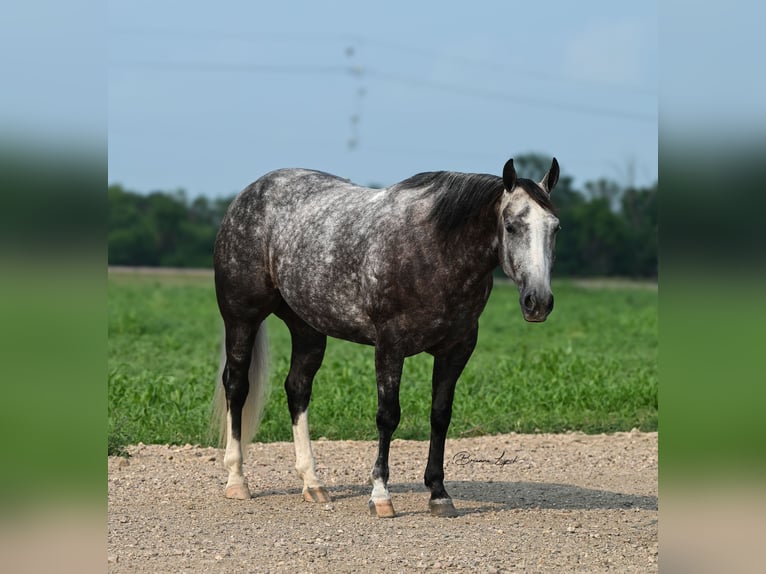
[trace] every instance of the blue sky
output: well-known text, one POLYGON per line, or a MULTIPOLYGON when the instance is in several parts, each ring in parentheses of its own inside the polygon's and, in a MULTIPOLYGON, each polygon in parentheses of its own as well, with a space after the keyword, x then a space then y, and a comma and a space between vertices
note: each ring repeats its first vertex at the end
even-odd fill
POLYGON ((625 184, 647 185, 657 180, 657 124, 658 28, 656 3, 570 2, 541 3, 489 2, 399 2, 241 2, 135 1, 109 3, 108 105, 109 181, 140 191, 184 189, 191 195, 221 196, 235 193, 264 173, 280 167, 310 167, 348 177, 359 183, 388 185, 421 171, 442 169, 499 174, 506 159, 529 151, 555 155, 577 184, 604 176, 625 184))

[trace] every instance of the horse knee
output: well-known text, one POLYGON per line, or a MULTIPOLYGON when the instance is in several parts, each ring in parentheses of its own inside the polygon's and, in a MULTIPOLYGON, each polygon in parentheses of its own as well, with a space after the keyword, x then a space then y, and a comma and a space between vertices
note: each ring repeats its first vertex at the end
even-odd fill
POLYGON ((430 421, 432 428, 446 430, 450 423, 452 414, 452 404, 441 406, 432 406, 431 410, 430 421))
POLYGON ((379 429, 384 431, 393 432, 397 427, 400 421, 401 415, 400 407, 396 406, 384 406, 378 409, 376 417, 376 422, 379 429))

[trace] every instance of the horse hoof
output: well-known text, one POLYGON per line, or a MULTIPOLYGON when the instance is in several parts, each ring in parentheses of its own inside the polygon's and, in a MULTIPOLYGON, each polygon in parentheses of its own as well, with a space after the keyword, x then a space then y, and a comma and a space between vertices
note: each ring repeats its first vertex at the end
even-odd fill
POLYGON ((251 494, 246 484, 234 484, 236 485, 227 486, 225 490, 225 494, 226 498, 240 500, 247 500, 251 498, 251 494))
POLYGON ((437 499, 429 501, 429 507, 432 516, 443 517, 456 517, 458 514, 453 504, 451 499, 447 498, 448 499, 437 499))
POLYGON ((308 487, 303 490, 303 494, 304 500, 308 502, 321 503, 326 503, 333 502, 328 492, 325 487, 308 487))
POLYGON ((396 516, 391 499, 385 499, 375 502, 372 500, 369 501, 369 507, 371 516, 376 516, 380 518, 392 518, 396 516))

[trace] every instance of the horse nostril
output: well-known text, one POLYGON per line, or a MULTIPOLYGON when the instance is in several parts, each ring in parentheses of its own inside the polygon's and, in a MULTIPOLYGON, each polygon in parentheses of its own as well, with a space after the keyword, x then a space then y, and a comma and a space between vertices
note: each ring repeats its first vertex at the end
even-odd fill
POLYGON ((536 301, 534 295, 532 294, 527 294, 524 298, 523 302, 525 309, 526 309, 530 311, 534 309, 536 301))

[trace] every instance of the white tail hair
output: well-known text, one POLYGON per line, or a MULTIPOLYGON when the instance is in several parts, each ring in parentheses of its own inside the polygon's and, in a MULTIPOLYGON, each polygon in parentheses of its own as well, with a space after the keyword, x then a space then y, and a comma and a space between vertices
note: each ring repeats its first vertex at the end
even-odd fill
MULTIPOLYGON (((248 372, 248 392, 242 414, 241 437, 241 444, 245 445, 252 441, 258 429, 265 404, 268 397, 269 384, 268 367, 268 339, 265 321, 259 327, 252 350, 250 366, 248 372)), ((222 377, 226 362, 225 335, 221 348, 221 357, 214 398, 211 428, 212 433, 218 432, 218 447, 224 447, 227 434, 227 404, 222 377)))

